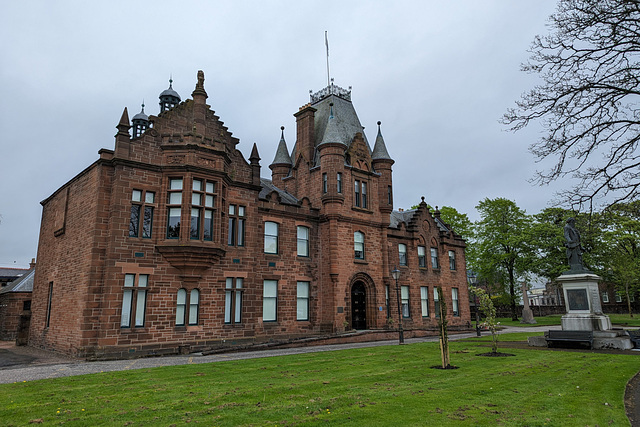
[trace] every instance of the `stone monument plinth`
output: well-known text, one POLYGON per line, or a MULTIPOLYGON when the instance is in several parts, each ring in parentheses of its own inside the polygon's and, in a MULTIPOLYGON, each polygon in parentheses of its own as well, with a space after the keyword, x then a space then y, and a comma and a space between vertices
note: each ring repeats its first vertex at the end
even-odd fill
POLYGON ((600 277, 590 272, 574 272, 570 271, 563 274, 557 278, 558 282, 562 283, 567 314, 562 317, 561 321, 562 329, 567 330, 606 331, 612 329, 610 318, 602 313, 602 308, 598 284, 600 277))

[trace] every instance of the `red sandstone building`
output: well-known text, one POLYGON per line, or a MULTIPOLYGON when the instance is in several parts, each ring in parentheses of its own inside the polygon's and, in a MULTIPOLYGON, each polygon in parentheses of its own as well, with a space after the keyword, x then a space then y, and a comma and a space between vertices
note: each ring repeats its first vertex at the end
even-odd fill
POLYGON ((316 94, 294 114, 297 121, 296 143, 289 152, 283 135, 270 168, 272 180, 261 178, 260 158, 255 143, 248 160, 236 149, 237 141, 207 104, 202 71, 191 98, 183 102, 171 86, 160 95, 160 114, 148 117, 143 111, 129 120, 126 107, 117 128, 114 150, 100 149, 99 159, 42 202, 43 212, 33 296, 30 345, 93 358, 183 352, 223 346, 341 333, 347 330, 395 330, 398 316, 395 282, 389 273, 396 267, 401 271, 399 281, 403 325, 408 334, 436 328, 434 288, 442 285, 451 327, 465 327, 470 321, 463 240, 427 208, 424 198, 416 210, 393 212, 392 161, 379 128, 372 150, 351 102, 351 92, 332 84, 316 94))

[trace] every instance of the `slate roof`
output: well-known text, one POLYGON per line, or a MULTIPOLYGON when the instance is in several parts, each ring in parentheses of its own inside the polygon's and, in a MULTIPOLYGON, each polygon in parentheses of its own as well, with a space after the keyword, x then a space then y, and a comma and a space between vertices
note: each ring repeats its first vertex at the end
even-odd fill
POLYGON ((435 222, 439 229, 445 233, 451 231, 450 229, 439 217, 435 217, 435 222))
POLYGON ((261 178, 261 184, 262 188, 259 194, 259 199, 266 199, 268 194, 275 190, 279 195, 282 203, 292 205, 298 205, 299 203, 298 199, 289 193, 284 190, 280 189, 273 184, 271 180, 265 178, 261 178))
POLYGON ((272 165, 279 164, 283 164, 292 165, 292 161, 290 156, 288 150, 284 136, 284 129, 282 129, 281 139, 280 139, 276 153, 272 163, 272 165))
POLYGON ((412 209, 410 210, 406 210, 401 212, 399 211, 392 211, 390 215, 390 227, 397 228, 401 222, 403 222, 408 225, 415 212, 418 210, 412 209))
POLYGON ((14 278, 19 277, 27 273, 28 269, 18 268, 4 268, 0 267, 0 278, 14 278))
MULTIPOLYGON (((317 110, 314 115, 314 128, 315 142, 316 146, 324 142, 337 142, 342 143, 348 148, 351 144, 357 132, 361 132, 370 154, 372 152, 371 147, 367 139, 352 102, 339 96, 334 94, 330 94, 316 102, 310 105, 317 110), (328 126, 330 119, 332 102, 333 104, 333 119, 330 127, 328 126), (326 135, 328 127, 330 132, 326 135)), ((296 159, 297 144, 296 142, 291 154, 291 159, 296 159)), ((315 166, 319 165, 319 160, 318 156, 314 154, 314 162, 315 166)))
POLYGON ((380 122, 378 122, 378 132, 375 143, 372 155, 372 160, 381 159, 392 160, 388 152, 383 138, 381 132, 380 126, 380 122))
POLYGON ((12 292, 32 292, 35 272, 35 268, 31 268, 26 274, 24 274, 19 278, 10 283, 5 287, 0 290, 0 294, 12 292))
MULTIPOLYGON (((406 210, 401 212, 397 211, 392 211, 390 215, 390 223, 389 227, 395 228, 399 228, 400 223, 403 222, 408 225, 413 216, 417 209, 412 209, 410 210, 406 210)), ((452 230, 450 228, 438 215, 434 215, 433 217, 436 225, 441 232, 448 233, 452 230)))

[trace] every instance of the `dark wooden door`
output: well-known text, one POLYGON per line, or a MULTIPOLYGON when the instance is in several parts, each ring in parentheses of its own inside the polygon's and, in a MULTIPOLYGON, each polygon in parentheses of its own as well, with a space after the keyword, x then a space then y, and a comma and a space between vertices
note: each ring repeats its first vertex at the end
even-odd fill
POLYGON ((352 288, 351 296, 352 310, 352 325, 353 329, 367 329, 366 318, 366 293, 364 284, 358 281, 352 288))

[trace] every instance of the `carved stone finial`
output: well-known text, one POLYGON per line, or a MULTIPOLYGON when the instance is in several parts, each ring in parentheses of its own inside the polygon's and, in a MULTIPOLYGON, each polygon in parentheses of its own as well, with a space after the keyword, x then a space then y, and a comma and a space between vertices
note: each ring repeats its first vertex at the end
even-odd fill
POLYGON ((421 198, 422 202, 426 201, 425 200, 425 198, 423 195, 421 198))
POLYGON ((207 97, 208 97, 206 92, 204 88, 204 73, 202 70, 198 70, 197 75, 197 82, 194 90, 192 94, 196 103, 203 104, 207 97))
POLYGON ((204 89, 204 80, 205 80, 204 76, 204 72, 201 70, 200 69, 197 73, 197 88, 204 89))

